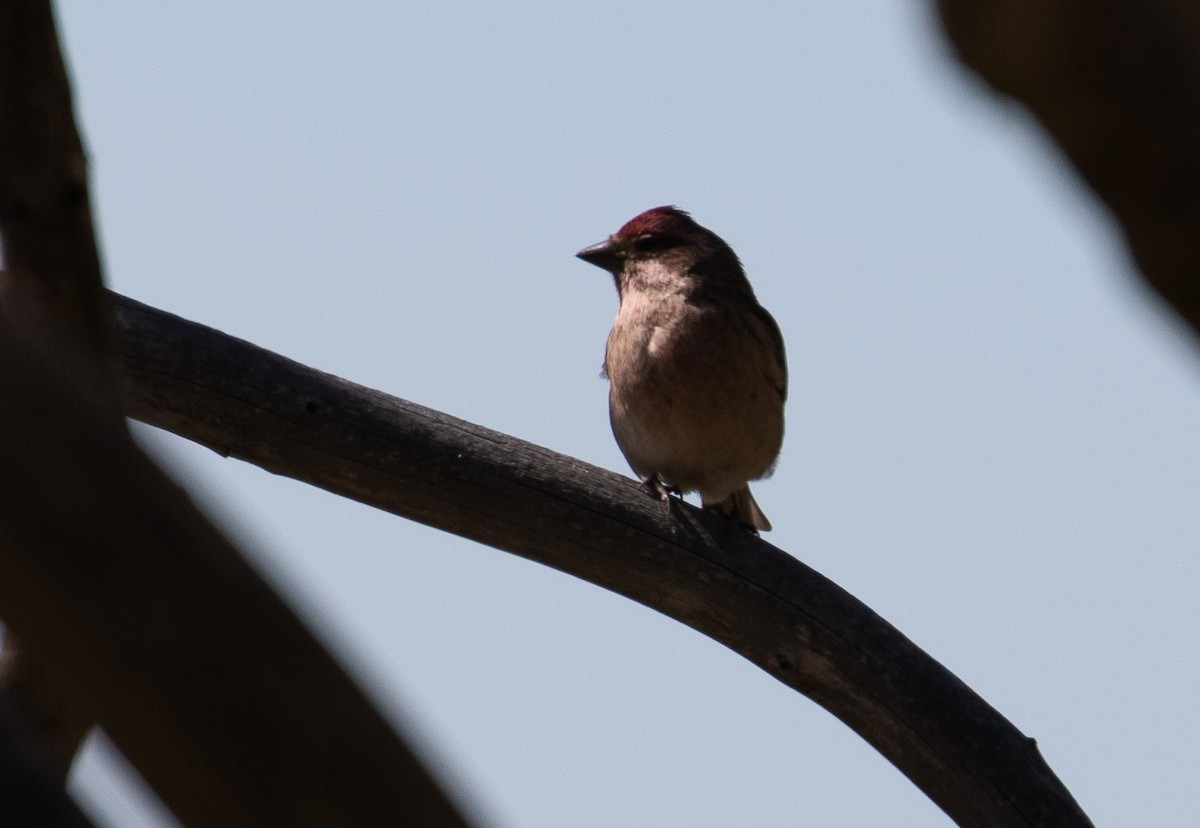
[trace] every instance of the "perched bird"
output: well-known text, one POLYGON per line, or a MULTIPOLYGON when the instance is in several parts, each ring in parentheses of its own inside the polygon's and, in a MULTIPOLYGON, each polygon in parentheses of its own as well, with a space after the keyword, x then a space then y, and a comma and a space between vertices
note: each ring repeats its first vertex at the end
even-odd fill
POLYGON ((665 499, 668 490, 700 493, 703 507, 730 517, 757 531, 772 528, 752 496, 747 482, 770 476, 782 445, 786 391, 786 355, 778 324, 757 300, 738 257, 725 241, 695 222, 686 211, 664 205, 635 216, 608 239, 579 251, 576 256, 613 274, 620 303, 606 349, 604 373, 610 381, 609 410, 614 437, 627 461, 649 490, 665 499))

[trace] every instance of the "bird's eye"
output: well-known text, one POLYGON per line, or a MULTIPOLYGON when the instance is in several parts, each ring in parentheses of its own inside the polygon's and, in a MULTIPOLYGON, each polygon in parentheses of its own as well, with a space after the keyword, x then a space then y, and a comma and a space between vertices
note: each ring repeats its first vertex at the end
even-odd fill
POLYGON ((647 253, 655 251, 659 249, 663 246, 663 241, 661 237, 650 234, 646 234, 639 237, 634 241, 633 246, 635 250, 641 253, 647 253))

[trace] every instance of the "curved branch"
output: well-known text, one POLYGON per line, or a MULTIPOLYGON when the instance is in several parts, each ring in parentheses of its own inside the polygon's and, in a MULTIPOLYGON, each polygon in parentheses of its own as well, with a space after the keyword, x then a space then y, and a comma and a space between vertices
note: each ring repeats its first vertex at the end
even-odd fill
POLYGON ((831 711, 886 756, 960 824, 984 826, 1091 825, 1040 756, 1035 745, 954 676, 859 601, 799 561, 755 537, 674 500, 669 509, 644 494, 634 481, 548 450, 311 369, 250 344, 121 297, 116 297, 132 416, 238 458, 402 516, 544 563, 639 601, 710 636, 831 711))

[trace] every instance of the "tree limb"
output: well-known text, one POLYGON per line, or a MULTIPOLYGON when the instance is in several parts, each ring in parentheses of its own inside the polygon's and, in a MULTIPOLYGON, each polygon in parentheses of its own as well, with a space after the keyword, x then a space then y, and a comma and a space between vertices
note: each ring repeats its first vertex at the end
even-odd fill
POLYGON ((974 826, 1091 825, 1028 739, 961 682, 863 604, 797 560, 744 531, 674 500, 668 509, 643 493, 635 481, 525 442, 311 369, 245 342, 122 297, 115 296, 132 416, 235 457, 382 509, 546 564, 637 600, 712 637, 832 712, 879 750, 960 824, 974 826))
POLYGON ((947 32, 961 59, 999 91, 1024 103, 1053 136, 1080 173, 1121 222, 1131 251, 1147 281, 1196 331, 1200 332, 1200 4, 1187 0, 938 0, 937 5, 947 32))
POLYGON ((187 496, 137 449, 126 430, 100 415, 102 407, 79 388, 78 378, 90 365, 79 352, 41 336, 25 336, 22 321, 0 312, 0 599, 4 619, 36 657, 37 669, 98 721, 171 809, 187 825, 400 825, 461 826, 463 821, 407 748, 328 654, 230 544, 196 510, 187 496))
MULTIPOLYGON (((103 290, 101 267, 92 224, 85 153, 74 118, 70 85, 49 0, 8 0, 0 5, 0 161, 0 234, 7 271, 0 269, 0 297, 25 323, 41 325, 44 335, 66 337, 94 360, 79 373, 94 385, 88 393, 107 402, 96 411, 118 429, 124 427, 115 393, 115 339, 111 314, 103 290)), ((22 647, 20 661, 13 656, 15 636, 6 636, 5 676, 0 677, 0 703, 41 741, 61 780, 65 780, 70 764, 92 723, 75 694, 52 683, 39 661, 41 654, 22 647)))
POLYGON ((50 0, 6 0, 0 4, 0 160, 0 219, 8 272, 8 287, 34 300, 26 308, 43 305, 57 326, 104 360, 116 350, 111 317, 103 293, 101 267, 92 223, 85 152, 74 119, 71 88, 59 45, 50 0))
MULTIPOLYGON (((113 329, 91 217, 86 158, 74 118, 71 91, 49 0, 5 0, 0 6, 0 221, 8 272, 0 277, 0 509, 0 613, 20 638, 23 657, 10 674, 0 711, 23 713, 23 725, 39 725, 63 772, 88 722, 98 719, 173 811, 189 825, 463 825, 462 819, 392 729, 261 579, 129 439, 112 384, 113 329)), ((0 788, 20 783, 18 763, 0 764, 0 788)))

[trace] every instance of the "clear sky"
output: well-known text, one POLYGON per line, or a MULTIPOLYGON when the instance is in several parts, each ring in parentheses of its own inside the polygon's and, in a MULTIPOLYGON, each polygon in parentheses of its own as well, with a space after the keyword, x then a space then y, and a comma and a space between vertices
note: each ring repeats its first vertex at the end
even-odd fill
MULTIPOLYGON (((952 63, 924 4, 901 0, 824 3, 410 3, 213 2, 195 4, 69 1, 58 4, 94 174, 94 195, 110 285, 117 291, 353 380, 615 470, 628 471, 609 433, 600 359, 617 300, 609 277, 572 256, 651 205, 677 203, 732 244, 787 340, 791 371, 787 440, 777 474, 754 489, 776 529, 767 539, 824 573, 891 621, 1029 735, 1099 825, 1179 825, 1200 814, 1200 604, 1200 358, 1188 335, 1137 286, 1114 226, 1021 111, 996 99, 952 63)), ((950 821, 882 757, 831 716, 719 645, 652 611, 571 577, 263 472, 145 427, 137 435, 252 555, 486 826, 941 826, 950 821)), ((156 825, 94 743, 73 776, 73 789, 113 825, 156 825)))

